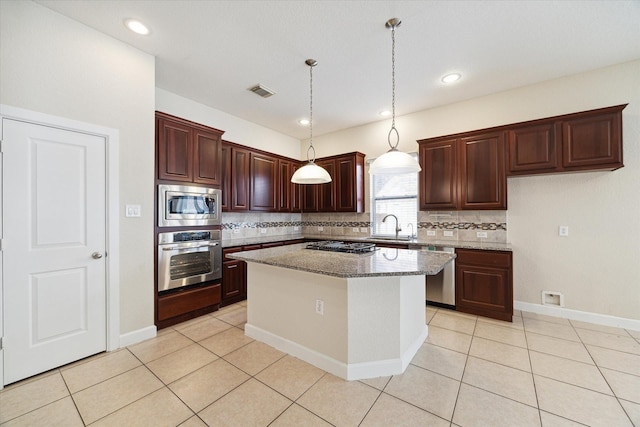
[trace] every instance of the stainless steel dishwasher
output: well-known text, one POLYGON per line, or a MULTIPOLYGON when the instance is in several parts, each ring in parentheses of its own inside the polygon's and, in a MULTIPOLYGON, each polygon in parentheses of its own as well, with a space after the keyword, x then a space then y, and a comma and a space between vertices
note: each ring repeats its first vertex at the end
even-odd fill
MULTIPOLYGON (((455 307, 455 259, 448 263, 441 272, 436 275, 430 276, 426 276, 426 301, 436 303, 435 305, 445 306, 449 308, 455 307)), ((451 247, 437 246, 428 246, 427 250, 432 250, 450 253, 455 253, 455 249, 451 247)))

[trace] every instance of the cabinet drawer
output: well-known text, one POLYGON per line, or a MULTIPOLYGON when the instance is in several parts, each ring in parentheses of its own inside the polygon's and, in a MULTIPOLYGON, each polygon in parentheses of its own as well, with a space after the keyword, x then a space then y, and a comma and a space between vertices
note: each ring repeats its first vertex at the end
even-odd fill
POLYGON ((158 298, 158 320, 161 321, 220 303, 221 297, 221 288, 220 284, 217 284, 209 286, 162 296, 158 298))
POLYGON ((511 268, 512 252, 482 250, 456 249, 457 258, 455 259, 456 264, 477 265, 479 266, 492 267, 511 268))

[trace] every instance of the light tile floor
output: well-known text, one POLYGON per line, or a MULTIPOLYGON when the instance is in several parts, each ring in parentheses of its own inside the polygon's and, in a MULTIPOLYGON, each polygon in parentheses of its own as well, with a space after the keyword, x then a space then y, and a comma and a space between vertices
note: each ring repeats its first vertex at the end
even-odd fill
POLYGON ((222 426, 544 426, 640 426, 640 333, 517 311, 512 324, 442 309, 426 308, 429 336, 403 375, 348 382, 245 336, 243 329, 246 319, 246 301, 213 313, 160 331, 156 338, 110 353, 103 353, 6 387, 0 394, 0 425, 5 426, 222 426))

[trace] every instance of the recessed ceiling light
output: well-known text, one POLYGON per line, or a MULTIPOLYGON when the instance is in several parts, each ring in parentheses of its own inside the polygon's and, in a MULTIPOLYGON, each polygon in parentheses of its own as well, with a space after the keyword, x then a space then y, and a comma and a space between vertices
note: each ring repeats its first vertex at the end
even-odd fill
POLYGON ((147 35, 151 32, 150 31, 143 23, 137 20, 131 19, 126 19, 124 22, 125 26, 130 30, 138 34, 143 35, 147 35))
POLYGON ((387 110, 386 110, 379 112, 380 116, 381 116, 385 117, 391 115, 391 111, 387 110))
POLYGON ((441 81, 444 83, 452 83, 457 81, 461 78, 461 74, 457 73, 451 73, 442 77, 441 81))
POLYGON ((301 119, 297 122, 301 125, 305 125, 303 126, 309 125, 309 123, 310 123, 308 119, 301 119))

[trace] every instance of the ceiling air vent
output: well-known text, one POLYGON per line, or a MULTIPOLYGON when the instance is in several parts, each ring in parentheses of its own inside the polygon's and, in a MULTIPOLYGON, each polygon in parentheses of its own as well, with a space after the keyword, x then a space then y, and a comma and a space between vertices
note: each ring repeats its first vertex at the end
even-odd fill
POLYGON ((268 98, 276 93, 272 90, 260 84, 258 84, 248 89, 249 90, 264 98, 268 98))

